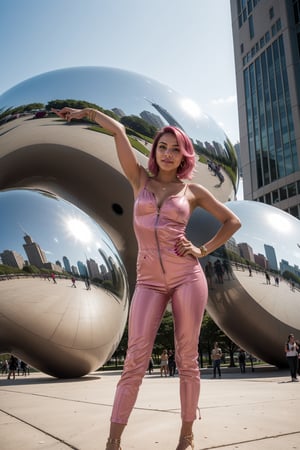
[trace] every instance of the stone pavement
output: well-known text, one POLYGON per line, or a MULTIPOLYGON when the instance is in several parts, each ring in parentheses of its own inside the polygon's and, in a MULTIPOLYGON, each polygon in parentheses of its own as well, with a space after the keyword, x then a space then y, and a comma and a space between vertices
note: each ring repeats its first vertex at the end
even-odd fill
MULTIPOLYGON (((104 450, 109 426, 109 420, 115 387, 121 372, 109 371, 99 371, 78 379, 56 379, 38 372, 26 377, 19 376, 13 381, 0 376, 0 450, 34 450, 38 449, 51 450, 79 449, 84 450, 104 450)), ((300 383, 290 382, 288 371, 268 367, 263 370, 248 371, 244 375, 223 367, 221 379, 211 379, 211 369, 202 369, 201 399, 200 403, 202 420, 197 420, 194 427, 195 439, 195 450, 224 449, 255 450, 285 450, 300 449, 300 383)), ((137 402, 123 436, 122 445, 123 450, 135 449, 144 450, 175 450, 180 423, 180 416, 178 386, 178 377, 161 378, 156 368, 154 374, 145 376, 137 402)))

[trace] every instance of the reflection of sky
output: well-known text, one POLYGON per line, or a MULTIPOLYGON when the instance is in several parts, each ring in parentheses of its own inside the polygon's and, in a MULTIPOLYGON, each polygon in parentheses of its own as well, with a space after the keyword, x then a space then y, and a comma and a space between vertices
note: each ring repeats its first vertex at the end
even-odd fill
POLYGON ((198 105, 194 103, 191 99, 187 99, 167 86, 147 77, 128 71, 104 67, 81 67, 53 71, 39 75, 23 82, 10 89, 0 97, 0 108, 38 102, 46 103, 51 100, 69 98, 90 101, 106 109, 119 108, 123 110, 126 115, 138 115, 145 110, 159 115, 158 111, 150 103, 156 103, 169 112, 189 135, 192 139, 204 142, 216 141, 223 145, 226 138, 224 131, 217 125, 215 121, 203 113, 198 105))
POLYGON ((274 207, 262 203, 249 201, 237 201, 235 202, 229 202, 228 205, 233 212, 241 219, 242 226, 234 236, 236 243, 248 243, 252 248, 254 254, 262 254, 266 256, 264 246, 264 244, 274 247, 278 265, 282 259, 289 261, 289 265, 293 266, 296 265, 300 267, 300 249, 297 244, 300 244, 300 221, 292 216, 274 207))
POLYGON ((0 192, 0 209, 1 213, 0 230, 0 254, 5 250, 14 250, 28 260, 27 256, 23 248, 25 234, 29 235, 35 243, 39 244, 40 248, 45 252, 48 262, 54 263, 58 260, 64 266, 62 257, 67 256, 71 265, 77 266, 78 261, 85 263, 87 259, 94 259, 98 264, 102 264, 103 260, 98 251, 99 247, 108 255, 119 261, 118 253, 111 240, 101 228, 87 215, 66 201, 38 193, 34 191, 23 190, 11 190, 0 192))

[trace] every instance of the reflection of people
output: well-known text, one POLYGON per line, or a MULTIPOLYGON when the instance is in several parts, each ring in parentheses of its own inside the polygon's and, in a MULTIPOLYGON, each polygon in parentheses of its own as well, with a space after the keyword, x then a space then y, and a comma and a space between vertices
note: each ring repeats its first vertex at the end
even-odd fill
POLYGON ((217 370, 218 372, 219 379, 221 376, 221 372, 220 363, 221 365, 222 351, 220 347, 219 349, 218 342, 215 342, 214 345, 211 355, 213 363, 213 378, 216 378, 216 374, 217 370))
POLYGON ((212 261, 208 261, 206 265, 205 266, 205 273, 207 281, 208 287, 209 289, 213 289, 213 277, 214 271, 213 266, 211 262, 212 261))
POLYGON ((296 342, 294 336, 291 332, 291 334, 289 334, 287 342, 285 346, 285 350, 286 356, 290 371, 291 377, 291 381, 295 382, 299 381, 297 377, 298 359, 298 355, 299 347, 296 342))
POLYGON ((53 281, 54 284, 57 284, 56 280, 56 276, 55 273, 51 273, 51 277, 53 281))
POLYGON ((85 285, 87 290, 91 290, 90 281, 88 277, 86 277, 85 280, 85 285))
POLYGON ((270 277, 269 273, 266 271, 265 272, 266 284, 269 285, 271 284, 270 277))
POLYGON ((106 450, 120 450, 120 439, 136 400, 139 388, 148 365, 156 334, 167 305, 171 298, 173 315, 175 324, 175 348, 176 362, 180 378, 181 411, 182 423, 177 450, 183 450, 193 445, 192 427, 196 416, 200 384, 199 368, 197 362, 199 333, 207 298, 207 287, 206 280, 198 259, 215 250, 225 243, 240 226, 240 221, 231 211, 202 186, 192 183, 184 183, 182 179, 191 179, 195 163, 195 153, 190 140, 182 130, 169 126, 162 129, 154 139, 148 164, 149 172, 139 164, 122 124, 97 110, 87 108, 82 110, 65 108, 55 111, 59 117, 69 120, 87 117, 102 126, 114 135, 118 157, 123 170, 133 189, 135 201, 134 206, 134 228, 138 243, 137 279, 136 286, 130 309, 128 332, 128 348, 123 372, 117 387, 111 418, 110 434, 106 446, 106 450), (192 211, 197 207, 202 207, 215 216, 222 224, 215 236, 198 249, 185 235, 186 226, 192 211))

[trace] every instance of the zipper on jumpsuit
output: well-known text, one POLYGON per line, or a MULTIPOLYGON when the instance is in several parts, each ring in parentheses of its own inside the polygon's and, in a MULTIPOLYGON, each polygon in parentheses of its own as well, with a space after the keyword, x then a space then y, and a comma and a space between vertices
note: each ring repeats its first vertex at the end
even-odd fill
POLYGON ((165 271, 162 260, 160 247, 157 230, 157 227, 160 215, 160 209, 161 208, 157 207, 157 213, 156 218, 154 231, 155 233, 155 237, 157 245, 157 247, 159 258, 160 263, 162 271, 165 275, 165 271))

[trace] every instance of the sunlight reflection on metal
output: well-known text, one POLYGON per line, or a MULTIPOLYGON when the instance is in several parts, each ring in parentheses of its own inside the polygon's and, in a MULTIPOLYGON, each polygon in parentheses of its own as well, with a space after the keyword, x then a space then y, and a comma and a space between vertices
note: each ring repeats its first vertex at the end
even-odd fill
MULTIPOLYGON (((49 111, 53 103, 62 106, 64 102, 76 106, 92 104, 125 121, 133 118, 133 125, 143 124, 143 133, 128 126, 127 130, 138 159, 142 165, 147 166, 147 156, 151 148, 151 137, 142 134, 152 126, 152 130, 165 124, 175 124, 183 128, 191 138, 198 156, 195 181, 201 183, 222 202, 228 202, 229 207, 241 214, 243 228, 250 237, 264 229, 270 232, 266 238, 275 233, 268 224, 267 218, 279 210, 270 207, 264 215, 260 204, 250 202, 235 202, 238 181, 237 160, 234 148, 221 128, 209 117, 196 108, 186 109, 186 98, 164 85, 147 77, 123 70, 100 67, 82 67, 54 71, 39 75, 21 83, 0 96, 0 190, 25 188, 45 192, 36 195, 45 199, 46 191, 53 202, 65 202, 74 205, 109 236, 109 240, 100 232, 95 240, 72 225, 73 233, 84 238, 75 240, 74 247, 85 245, 86 253, 84 257, 88 257, 95 242, 99 242, 104 260, 107 252, 115 248, 127 270, 128 280, 131 292, 134 286, 137 248, 132 226, 133 195, 129 184, 124 176, 116 156, 114 139, 87 121, 67 124, 49 111), (209 165, 209 160, 221 165, 224 180, 220 179, 215 168, 209 165), (255 218, 255 225, 250 227, 251 220, 255 218)), ((261 305, 260 296, 266 287, 262 283, 253 291, 247 285, 259 277, 245 277, 245 271, 238 270, 234 280, 226 280, 210 293, 208 311, 225 332, 247 350, 275 364, 283 363, 282 344, 289 329, 299 330, 290 314, 281 317, 271 300, 268 307, 261 305), (272 339, 273 344, 268 346, 268 355, 263 348, 263 343, 272 339)), ((206 241, 218 224, 199 209, 193 214, 188 232, 199 245, 206 241)), ((87 364, 82 352, 75 349, 77 363, 70 366, 69 360, 53 371, 59 376, 74 376, 93 367, 95 363, 87 364)), ((117 345, 122 333, 126 313, 124 310, 117 329, 109 341, 102 335, 97 345, 112 348, 117 345)), ((19 357, 30 356, 22 348, 22 336, 16 333, 20 340, 9 346, 3 346, 2 351, 18 350, 19 357)), ((61 328, 60 349, 72 347, 67 324, 65 329, 61 328)), ((40 346, 35 361, 41 369, 50 373, 45 364, 45 354, 40 346)), ((275 237, 271 244, 276 250, 281 237, 275 237)), ((65 243, 71 238, 72 233, 66 228, 65 243)), ((288 266, 300 263, 288 256, 288 266)), ((1 253, 10 249, 2 242, 0 248, 1 253)), ((59 235, 54 235, 53 242, 60 246, 59 235)), ((0 236, 5 236, 6 231, 1 223, 0 236)), ((22 301, 23 293, 16 296, 17 303, 22 301)), ((110 328, 110 320, 106 320, 104 329, 110 328)), ((223 253, 217 253, 209 257, 213 260, 223 253)), ((75 218, 64 214, 64 221, 75 218)), ((33 310, 39 312, 38 301, 33 310)), ((112 291, 106 290, 107 295, 111 297, 112 291)), ((280 288, 279 293, 285 285, 280 282, 280 288)), ((111 265, 108 258, 106 265, 111 265)))
POLYGON ((126 272, 117 250, 111 240, 101 227, 87 215, 70 203, 46 192, 22 189, 13 189, 0 192, 1 221, 0 226, 0 257, 3 264, 0 277, 0 351, 14 353, 34 367, 56 377, 72 377, 85 375, 101 366, 114 352, 123 333, 127 318, 129 295, 126 272), (72 217, 72 222, 80 233, 70 233, 65 226, 65 217, 72 217), (82 238, 82 231, 89 236, 88 240, 82 238))
MULTIPOLYGON (((262 203, 247 201, 227 202, 228 207, 241 219, 242 227, 226 245, 201 261, 204 268, 210 260, 214 268, 209 291, 209 300, 207 308, 210 315, 218 325, 235 343, 262 360, 281 367, 286 365, 284 345, 290 332, 300 339, 300 284, 293 285, 293 274, 300 279, 300 250, 297 244, 300 233, 300 221, 292 216, 271 206, 262 203), (219 278, 217 260, 221 262, 223 275, 219 278), (251 261, 250 269, 246 261, 251 261), (282 228, 283 224, 288 233, 282 228)), ((193 217, 188 230, 189 236, 199 244, 208 240, 220 225, 211 215, 198 210, 193 217), (206 226, 197 228, 197 223, 205 222, 206 226)))

